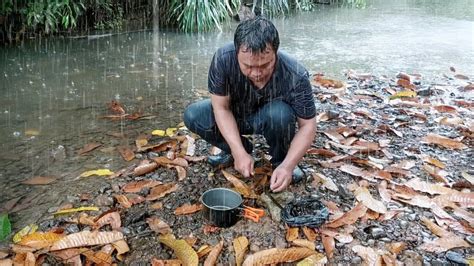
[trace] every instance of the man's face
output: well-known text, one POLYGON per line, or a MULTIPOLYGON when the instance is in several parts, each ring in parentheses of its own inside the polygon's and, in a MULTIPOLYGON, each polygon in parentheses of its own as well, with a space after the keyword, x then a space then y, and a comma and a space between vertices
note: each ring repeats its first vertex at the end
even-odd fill
POLYGON ((276 60, 276 56, 273 50, 269 44, 263 52, 254 53, 249 49, 245 46, 240 46, 237 56, 238 61, 242 73, 254 83, 254 85, 261 83, 266 83, 270 78, 274 70, 276 60))

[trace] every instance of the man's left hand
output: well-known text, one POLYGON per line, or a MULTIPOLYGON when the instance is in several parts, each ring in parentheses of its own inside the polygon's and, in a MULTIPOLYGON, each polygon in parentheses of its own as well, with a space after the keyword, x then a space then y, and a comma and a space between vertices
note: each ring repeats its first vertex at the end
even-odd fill
POLYGON ((274 192, 278 192, 282 191, 287 188, 290 184, 292 180, 292 170, 286 168, 281 165, 280 164, 273 172, 272 176, 270 180, 270 189, 274 192))

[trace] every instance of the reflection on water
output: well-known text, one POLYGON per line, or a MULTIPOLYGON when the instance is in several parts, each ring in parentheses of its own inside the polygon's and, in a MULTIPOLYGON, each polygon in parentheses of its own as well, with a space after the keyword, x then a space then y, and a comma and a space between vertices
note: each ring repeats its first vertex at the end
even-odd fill
MULTIPOLYGON (((0 183, 5 192, 0 195, 0 203, 17 195, 26 193, 28 188, 17 182, 38 175, 54 175, 63 180, 71 180, 87 167, 119 167, 123 162, 121 158, 103 151, 98 156, 78 157, 77 152, 85 143, 96 142, 106 143, 108 147, 132 143, 138 134, 177 125, 181 120, 182 109, 190 102, 205 93, 207 84, 207 69, 214 51, 223 44, 232 40, 236 23, 232 22, 221 32, 194 34, 144 31, 93 39, 54 39, 29 41, 19 47, 0 48, 0 167, 0 183), (112 121, 100 118, 108 113, 106 103, 114 99, 123 103, 129 114, 137 112, 157 116, 153 120, 127 121, 112 121), (125 133, 129 139, 114 139, 104 133, 125 133), (66 159, 56 156, 59 145, 65 147, 66 159)), ((451 65, 463 74, 474 75, 473 20, 472 1, 406 1, 369 1, 365 10, 320 6, 316 12, 299 14, 274 20, 280 32, 281 47, 296 56, 312 72, 323 72, 330 76, 342 77, 345 68, 393 76, 400 71, 421 73, 427 78, 433 78, 447 71, 451 65)))

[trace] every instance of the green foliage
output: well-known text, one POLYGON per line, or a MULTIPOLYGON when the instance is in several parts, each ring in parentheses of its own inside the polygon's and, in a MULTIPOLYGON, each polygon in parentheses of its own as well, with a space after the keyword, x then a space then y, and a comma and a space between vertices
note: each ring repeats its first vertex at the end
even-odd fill
POLYGON ((355 8, 365 8, 367 4, 367 1, 365 0, 340 0, 341 4, 344 6, 355 8))
POLYGON ((86 3, 87 8, 93 13, 94 28, 99 30, 112 29, 120 29, 122 28, 124 13, 123 9, 119 2, 120 1, 108 0, 88 0, 86 3))
POLYGON ((185 32, 200 31, 208 31, 214 28, 220 28, 220 24, 231 16, 228 15, 234 13, 240 5, 240 0, 234 0, 226 1, 218 0, 170 0, 166 10, 168 10, 166 24, 173 25, 175 20, 177 22, 177 26, 185 32))
POLYGON ((64 0, 60 1, 56 0, 36 0, 32 1, 29 1, 23 12, 26 16, 27 26, 35 29, 40 26, 44 28, 45 33, 57 32, 62 27, 65 29, 75 28, 77 25, 77 19, 82 13, 85 7, 81 0, 76 1, 64 0))
POLYGON ((314 9, 315 5, 313 0, 295 0, 295 7, 297 10, 306 11, 312 11, 314 9))
POLYGON ((13 12, 13 0, 3 0, 1 1, 0 2, 0 16, 6 16, 13 12))
POLYGON ((268 17, 274 17, 282 14, 286 14, 289 10, 289 4, 288 0, 262 0, 261 8, 262 14, 268 17))
POLYGON ((8 217, 8 214, 0 214, 0 241, 4 240, 11 232, 11 224, 8 217))

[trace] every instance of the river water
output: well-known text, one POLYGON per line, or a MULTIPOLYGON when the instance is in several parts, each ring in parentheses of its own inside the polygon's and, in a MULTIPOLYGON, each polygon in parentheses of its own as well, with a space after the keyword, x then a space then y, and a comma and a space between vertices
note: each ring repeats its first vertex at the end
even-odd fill
MULTIPOLYGON (((67 198, 93 186, 103 186, 102 178, 75 179, 84 170, 103 168, 119 169, 125 165, 118 153, 110 148, 120 145, 132 145, 138 134, 174 126, 181 121, 182 112, 187 104, 205 95, 208 65, 215 50, 226 42, 232 41, 236 22, 229 22, 220 33, 184 34, 166 31, 144 31, 94 38, 30 40, 17 47, 2 47, 0 52, 0 204, 19 196, 32 197, 34 204, 12 216, 19 224, 35 221, 48 207, 57 206, 67 198), (123 104, 128 113, 140 112, 152 116, 151 119, 132 121, 113 121, 101 118, 109 113, 106 103, 116 99, 123 104), (33 187, 21 184, 20 181, 39 175, 57 177, 58 181, 50 185, 33 187), (77 151, 89 142, 103 142, 101 150, 86 156, 78 156, 77 151), (114 138, 109 134, 124 133, 126 138, 114 138)), ((343 73, 348 69, 393 77, 399 72, 420 73, 428 80, 434 80, 454 66, 459 73, 473 76, 474 72, 474 1, 463 0, 447 1, 388 1, 369 1, 365 9, 338 8, 331 6, 319 6, 315 12, 296 14, 274 20, 280 34, 282 48, 301 60, 311 73, 321 72, 331 77, 343 78, 343 73)))

